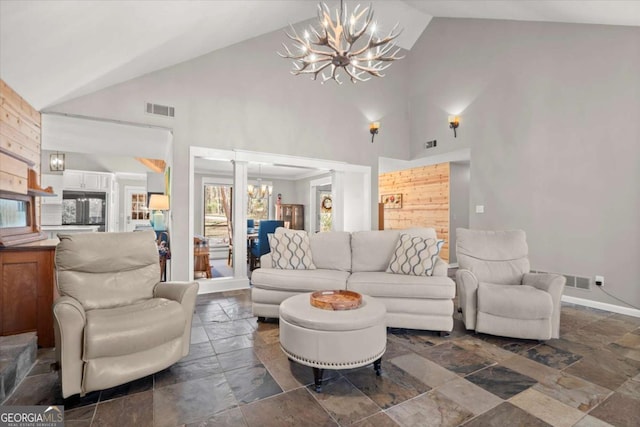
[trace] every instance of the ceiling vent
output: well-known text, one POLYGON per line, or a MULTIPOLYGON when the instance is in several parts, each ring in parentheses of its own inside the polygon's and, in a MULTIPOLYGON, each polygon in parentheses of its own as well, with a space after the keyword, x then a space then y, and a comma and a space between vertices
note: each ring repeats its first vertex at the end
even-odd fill
POLYGON ((146 113, 156 115, 167 117, 175 117, 175 109, 174 107, 157 104, 150 103, 146 103, 146 113))

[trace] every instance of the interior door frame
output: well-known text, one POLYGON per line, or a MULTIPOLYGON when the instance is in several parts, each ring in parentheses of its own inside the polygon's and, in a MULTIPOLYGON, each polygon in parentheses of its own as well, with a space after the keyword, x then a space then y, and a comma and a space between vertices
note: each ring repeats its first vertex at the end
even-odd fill
MULTIPOLYGON (((131 212, 131 194, 144 194, 147 198, 147 191, 146 187, 142 186, 137 186, 125 185, 124 187, 123 220, 124 222, 123 227, 123 231, 133 231, 135 228, 135 223, 131 230, 128 229, 131 220, 128 220, 129 213, 131 212)), ((147 221, 149 224, 149 220, 134 220, 140 223, 147 221)))

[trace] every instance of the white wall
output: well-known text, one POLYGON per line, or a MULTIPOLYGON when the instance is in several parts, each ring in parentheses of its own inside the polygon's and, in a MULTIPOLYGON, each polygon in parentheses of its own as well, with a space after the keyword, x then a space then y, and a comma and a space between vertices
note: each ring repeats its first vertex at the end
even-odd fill
MULTIPOLYGON (((640 29, 635 27, 435 18, 409 54, 390 68, 387 77, 356 85, 325 85, 289 75, 289 64, 273 53, 285 38, 279 31, 54 107, 56 111, 166 126, 173 128, 173 204, 188 206, 189 150, 190 145, 231 149, 235 148, 344 161, 372 167, 371 194, 377 194, 378 157, 408 159, 471 148, 471 205, 485 204, 486 214, 471 214, 470 225, 475 228, 521 228, 527 231, 533 268, 592 277, 595 273, 605 275, 607 290, 636 305, 640 305, 640 288, 634 285, 640 275, 640 190, 639 142, 640 90, 640 29), (148 99, 177 107, 175 120, 146 116, 142 107, 148 99), (457 139, 447 125, 447 114, 460 113, 461 121, 457 139), (383 126, 371 145, 367 123, 378 118, 383 126), (423 143, 436 138, 439 147, 425 152, 423 143)), ((174 210, 174 278, 181 279, 188 277, 188 219, 191 211, 174 210)), ((582 291, 567 289, 568 294, 614 303, 597 289, 582 291)), ((376 196, 370 202, 371 224, 377 224, 376 196)))
POLYGON ((450 196, 449 241, 449 264, 457 263, 456 246, 456 228, 468 228, 470 212, 469 208, 470 190, 470 167, 469 163, 462 163, 450 162, 450 179, 449 186, 450 196))
MULTIPOLYGON (((408 158, 409 122, 405 95, 407 61, 399 61, 389 69, 384 79, 375 79, 365 84, 325 84, 290 75, 290 62, 278 57, 274 52, 286 38, 281 30, 213 53, 53 107, 54 111, 172 127, 173 133, 172 205, 188 206, 189 145, 226 149, 240 149, 342 161, 376 167, 378 156, 408 158), (175 107, 175 119, 158 118, 144 114, 144 103, 150 100, 175 107), (370 143, 368 123, 373 120, 381 120, 381 130, 374 143, 370 143)), ((173 278, 185 280, 188 276, 188 218, 192 213, 185 209, 173 209, 173 278)), ((370 183, 373 191, 377 188, 377 178, 370 183)))
MULTIPOLYGON (((604 274, 607 290, 627 302, 640 307, 640 288, 637 283, 640 272, 640 160, 640 28, 610 26, 435 18, 410 53, 411 152, 414 157, 424 155, 423 144, 425 139, 438 139, 438 147, 428 153, 435 154, 464 147, 471 147, 471 227, 481 229, 524 229, 527 233, 532 269, 590 277, 604 274), (446 124, 447 114, 461 112, 461 122, 456 139, 446 124), (474 205, 485 205, 485 214, 474 214, 474 205)), ((593 286, 591 290, 565 289, 568 295, 620 305, 593 286)))

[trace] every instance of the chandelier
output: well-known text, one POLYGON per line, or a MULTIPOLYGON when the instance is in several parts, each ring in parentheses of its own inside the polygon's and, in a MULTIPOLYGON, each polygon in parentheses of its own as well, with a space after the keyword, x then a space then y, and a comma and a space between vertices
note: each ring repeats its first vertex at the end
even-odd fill
POLYGON ((393 42, 403 30, 396 31, 398 24, 384 37, 377 37, 376 32, 377 23, 373 21, 373 10, 370 6, 362 9, 357 5, 350 16, 346 7, 341 0, 340 9, 335 11, 335 22, 331 16, 331 11, 325 3, 318 4, 319 32, 313 25, 300 36, 291 24, 291 33, 284 32, 293 42, 295 54, 284 42, 285 54, 278 52, 281 57, 292 59, 294 68, 291 72, 295 75, 310 74, 315 81, 320 73, 323 82, 333 80, 340 84, 340 70, 344 71, 353 83, 367 81, 371 76, 384 77, 381 72, 388 68, 394 60, 401 59, 405 56, 397 56, 400 51, 393 42))

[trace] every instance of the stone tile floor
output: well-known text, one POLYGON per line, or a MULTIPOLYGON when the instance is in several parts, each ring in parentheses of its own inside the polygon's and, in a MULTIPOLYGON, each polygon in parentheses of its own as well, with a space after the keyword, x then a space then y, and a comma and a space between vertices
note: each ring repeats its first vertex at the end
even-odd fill
POLYGON ((251 313, 250 290, 199 295, 194 318, 191 354, 172 367, 156 374, 119 387, 65 400, 61 398, 57 372, 52 371, 53 350, 39 350, 37 365, 4 405, 63 404, 68 426, 323 426, 549 426, 640 426, 640 319, 572 305, 562 306, 561 338, 543 343, 484 335, 465 331, 457 315, 454 332, 444 339, 433 332, 389 329, 387 351, 383 359, 383 375, 377 378, 371 367, 341 371, 327 371, 322 394, 315 393, 310 385, 313 381, 311 369, 289 361, 278 346, 278 323, 258 323, 251 313))

